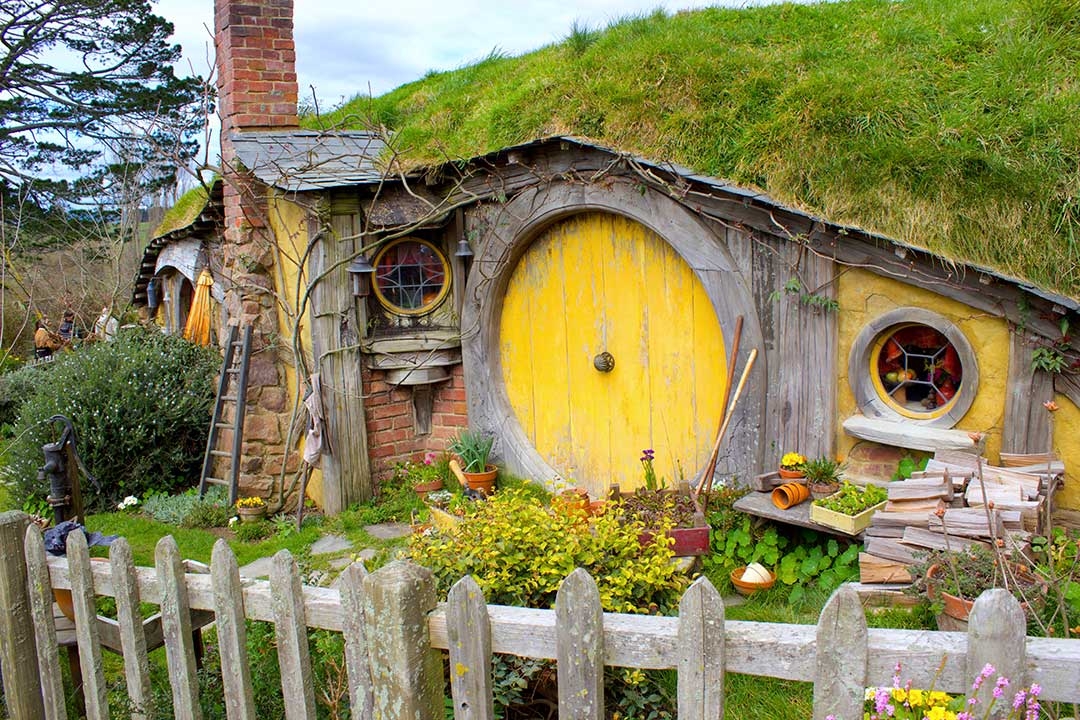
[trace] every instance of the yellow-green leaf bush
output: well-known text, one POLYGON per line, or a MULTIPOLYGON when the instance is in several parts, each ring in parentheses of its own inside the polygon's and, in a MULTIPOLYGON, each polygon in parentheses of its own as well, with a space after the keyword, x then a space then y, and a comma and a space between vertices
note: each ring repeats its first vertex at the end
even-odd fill
POLYGON ((577 567, 585 568, 596 581, 604 611, 608 612, 673 614, 689 580, 674 569, 669 538, 661 533, 652 544, 642 547, 638 539, 640 524, 622 524, 613 511, 587 521, 554 511, 521 489, 511 489, 500 492, 447 533, 414 536, 409 547, 410 558, 434 571, 440 594, 445 595, 453 584, 466 575, 473 575, 489 604, 552 608, 560 582, 577 567))

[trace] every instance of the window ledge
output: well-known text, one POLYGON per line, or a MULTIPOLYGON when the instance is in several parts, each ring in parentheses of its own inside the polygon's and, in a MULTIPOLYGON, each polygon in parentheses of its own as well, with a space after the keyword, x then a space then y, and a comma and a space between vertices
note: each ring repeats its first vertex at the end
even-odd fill
POLYGON ((985 443, 985 435, 979 436, 978 442, 966 431, 941 428, 913 422, 896 421, 879 418, 872 418, 862 415, 854 415, 843 421, 843 428, 848 434, 856 438, 903 448, 931 452, 942 450, 956 450, 981 454, 985 443))

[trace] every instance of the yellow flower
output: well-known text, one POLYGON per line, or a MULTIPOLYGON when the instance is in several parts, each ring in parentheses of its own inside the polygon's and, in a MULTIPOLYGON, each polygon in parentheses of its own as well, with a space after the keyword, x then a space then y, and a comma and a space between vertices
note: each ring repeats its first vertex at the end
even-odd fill
POLYGON ((924 691, 917 688, 913 688, 909 691, 908 698, 909 704, 913 707, 917 707, 923 704, 924 700, 924 691))
POLYGON ((265 501, 260 497, 253 496, 241 498, 236 502, 236 508, 260 508, 265 506, 265 501))
POLYGON ((806 463, 806 458, 802 455, 796 452, 790 452, 785 454, 784 454, 781 460, 781 466, 785 469, 794 470, 799 468, 806 463))
POLYGON ((903 688, 893 688, 891 691, 891 698, 896 701, 902 703, 906 701, 907 697, 907 691, 903 688))
POLYGON ((929 705, 947 705, 952 700, 952 696, 942 691, 931 691, 929 694, 929 705))

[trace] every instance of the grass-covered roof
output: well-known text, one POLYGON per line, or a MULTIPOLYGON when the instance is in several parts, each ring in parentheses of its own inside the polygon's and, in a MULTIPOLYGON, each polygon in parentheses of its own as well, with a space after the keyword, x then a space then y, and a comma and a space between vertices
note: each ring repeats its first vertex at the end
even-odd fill
POLYGON ((1080 0, 851 0, 846 2, 697 11, 626 18, 602 30, 572 29, 565 41, 519 57, 493 56, 460 70, 433 74, 376 98, 357 98, 329 118, 330 124, 357 118, 380 123, 397 133, 397 146, 409 166, 470 157, 551 134, 575 134, 624 151, 685 164, 698 171, 762 189, 781 202, 837 222, 884 234, 952 259, 983 265, 1074 297, 1080 296, 1080 0))
POLYGON ((152 239, 160 238, 169 233, 189 226, 195 221, 206 207, 209 201, 209 195, 205 186, 198 185, 185 192, 164 214, 161 221, 153 233, 152 239))

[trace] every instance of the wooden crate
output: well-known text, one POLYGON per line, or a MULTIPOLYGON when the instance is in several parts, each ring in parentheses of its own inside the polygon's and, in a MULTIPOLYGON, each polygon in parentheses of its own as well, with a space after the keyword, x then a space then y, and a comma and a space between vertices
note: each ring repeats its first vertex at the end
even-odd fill
POLYGON ((838 530, 850 535, 857 535, 869 526, 874 513, 885 506, 886 500, 880 503, 870 507, 856 515, 852 516, 839 513, 817 505, 811 505, 810 518, 815 523, 838 530))

